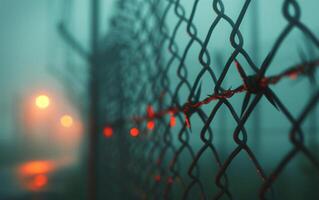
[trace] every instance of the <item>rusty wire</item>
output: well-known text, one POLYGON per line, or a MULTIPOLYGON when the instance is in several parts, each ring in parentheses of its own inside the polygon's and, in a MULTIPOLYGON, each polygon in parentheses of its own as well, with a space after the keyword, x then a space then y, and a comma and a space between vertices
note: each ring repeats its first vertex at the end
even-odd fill
POLYGON ((226 14, 224 0, 211 0, 204 3, 212 7, 211 12, 216 15, 210 24, 204 37, 199 36, 195 16, 199 11, 199 0, 194 0, 187 3, 192 5, 189 13, 183 0, 117 0, 116 10, 111 22, 111 30, 102 44, 100 59, 101 64, 99 80, 102 106, 100 104, 100 129, 107 125, 112 127, 120 135, 108 140, 101 138, 100 157, 100 192, 106 185, 118 195, 108 194, 111 199, 242 199, 239 195, 233 193, 228 172, 241 152, 247 155, 256 172, 260 182, 255 198, 264 199, 276 199, 274 184, 287 166, 299 153, 303 154, 315 169, 319 172, 319 161, 315 154, 306 144, 304 138, 306 134, 302 127, 305 120, 316 107, 319 99, 319 91, 315 78, 319 60, 315 57, 311 60, 302 60, 292 66, 284 66, 282 72, 270 76, 265 74, 271 68, 276 68, 272 62, 286 39, 295 30, 300 31, 315 48, 319 48, 319 39, 301 19, 302 10, 297 0, 284 0, 282 4, 282 15, 287 22, 259 66, 253 60, 243 44, 247 40, 239 30, 250 8, 251 0, 243 1, 237 18, 233 18, 226 14), (249 138, 258 137, 244 127, 263 97, 290 123, 290 131, 286 136, 292 147, 270 171, 266 170, 253 148, 247 142, 249 138), (301 113, 297 115, 291 111, 273 90, 286 78, 297 80, 307 77, 311 80, 312 91, 301 113), (221 109, 225 107, 237 125, 232 131, 232 136, 226 138, 236 145, 227 155, 221 151, 215 141, 216 133, 213 123, 221 109), (227 60, 223 66, 215 66, 213 60, 218 58, 211 54, 210 44, 214 38, 213 33, 223 22, 232 28, 228 41, 233 51, 225 56, 227 60), (214 182, 209 184, 202 179, 206 174, 200 161, 208 152, 215 163, 214 167, 210 166, 214 173, 214 182), (225 89, 223 86, 232 67, 236 69, 241 83, 234 89, 225 89), (202 95, 203 79, 208 76, 213 84, 211 93, 202 95), (140 128, 141 135, 133 140, 126 134, 132 126, 140 128), (245 97, 237 108, 230 100, 239 93, 243 93, 245 97), (149 121, 156 121, 156 127, 151 133, 144 125, 149 121), (172 129, 169 117, 176 117, 176 122, 182 125, 172 129), (194 134, 198 135, 201 143, 197 149, 192 139, 194 134), (181 34, 188 37, 183 47, 177 40, 181 34), (191 67, 186 60, 191 57, 200 63, 191 67), (199 68, 198 74, 190 74, 190 68, 199 68), (191 50, 197 45, 201 49, 194 55, 191 50), (193 128, 193 118, 197 118, 196 124, 201 128, 193 128), (203 106, 209 106, 209 112, 203 106), (204 95, 209 95, 205 98, 200 99, 204 95), (151 106, 153 111, 147 110, 151 106))
POLYGON ((118 0, 118 13, 113 19, 112 38, 116 37, 116 44, 122 43, 121 58, 119 62, 126 71, 121 73, 123 81, 121 97, 127 104, 127 110, 113 120, 107 120, 104 124, 111 124, 126 123, 125 127, 138 126, 143 134, 136 141, 130 142, 130 151, 129 168, 132 184, 135 189, 131 191, 136 198, 153 199, 221 199, 225 197, 229 199, 237 199, 229 187, 230 182, 226 172, 231 165, 233 161, 242 151, 247 155, 257 172, 261 182, 258 194, 259 199, 274 198, 272 187, 280 174, 297 153, 302 153, 319 170, 319 164, 313 152, 308 149, 303 140, 304 134, 301 125, 310 112, 318 104, 319 92, 316 86, 309 101, 299 116, 295 118, 289 110, 272 89, 285 78, 298 79, 302 77, 314 78, 318 60, 302 61, 291 67, 287 66, 281 73, 271 76, 265 75, 283 42, 294 29, 299 29, 318 49, 319 41, 315 34, 300 20, 301 12, 300 5, 294 0, 284 0, 282 13, 287 23, 264 59, 260 67, 255 64, 249 54, 243 47, 244 38, 239 29, 252 1, 247 0, 243 3, 237 18, 233 19, 226 14, 223 0, 213 0, 207 6, 212 6, 212 10, 216 15, 210 26, 206 35, 203 39, 198 36, 194 17, 198 11, 199 0, 192 1, 192 8, 190 14, 186 15, 185 7, 180 0, 166 0, 161 1, 145 0, 124 1, 118 0), (267 98, 269 103, 276 107, 291 124, 291 130, 287 137, 293 146, 271 172, 266 172, 255 153, 247 143, 248 137, 254 137, 245 129, 245 124, 262 98, 267 98), (237 126, 233 131, 231 139, 236 143, 236 147, 223 160, 213 139, 214 131, 212 124, 216 115, 223 105, 228 109, 237 126), (214 29, 222 22, 232 27, 229 40, 233 50, 223 68, 218 76, 208 48, 214 29), (207 192, 205 184, 201 177, 206 175, 201 172, 199 161, 205 152, 210 152, 216 163, 215 184, 207 187, 218 188, 213 195, 207 192), (244 83, 233 89, 223 89, 222 84, 231 67, 237 67, 238 75, 244 83), (207 73, 215 84, 213 93, 201 101, 201 80, 207 73), (198 59, 200 70, 193 82, 189 81, 188 67, 185 60, 191 56, 198 59), (241 113, 237 112, 230 100, 237 93, 246 93, 241 105, 241 113), (174 115, 182 125, 179 131, 173 133, 166 115, 174 115), (200 130, 195 133, 191 133, 191 118, 195 114, 203 124, 200 130), (202 143, 200 149, 196 151, 190 138, 192 134, 199 134, 202 143), (176 39, 178 32, 183 32, 188 38, 185 48, 180 47, 176 39), (156 129, 152 134, 148 133, 145 127, 145 121, 156 120, 156 129), (173 13, 177 23, 171 28, 167 25, 169 13, 173 13), (199 45, 201 49, 197 55, 190 54, 190 49, 195 45, 199 45), (151 116, 146 111, 146 107, 151 105, 157 109, 151 116), (186 164, 181 156, 186 153, 191 159, 191 164, 186 164), (208 114, 203 110, 202 105, 210 104, 211 110, 208 114), (182 88, 187 88, 188 96, 186 100, 181 93, 182 88), (175 88, 171 88, 172 77, 178 82, 175 88), (240 56, 245 60, 245 66, 237 60, 240 56), (168 74, 173 68, 176 72, 173 76, 168 74), (178 134, 177 141, 173 139, 173 134, 178 134), (253 72, 252 76, 247 74, 248 69, 253 72), (187 171, 187 177, 183 174, 182 170, 187 171), (197 195, 192 194, 193 190, 197 191, 197 195))

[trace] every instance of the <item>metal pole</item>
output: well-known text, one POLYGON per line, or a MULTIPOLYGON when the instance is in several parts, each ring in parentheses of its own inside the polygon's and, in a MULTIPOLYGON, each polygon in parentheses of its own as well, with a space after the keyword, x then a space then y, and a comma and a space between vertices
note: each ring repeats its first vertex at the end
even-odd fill
POLYGON ((98 18, 99 14, 98 9, 99 0, 91 0, 91 56, 90 65, 91 63, 90 69, 89 92, 89 102, 90 106, 89 119, 89 144, 88 173, 88 199, 93 200, 97 200, 97 170, 98 170, 97 166, 98 154, 97 156, 98 150, 98 107, 99 103, 98 102, 99 94, 97 74, 98 72, 98 26, 99 25, 98 18))

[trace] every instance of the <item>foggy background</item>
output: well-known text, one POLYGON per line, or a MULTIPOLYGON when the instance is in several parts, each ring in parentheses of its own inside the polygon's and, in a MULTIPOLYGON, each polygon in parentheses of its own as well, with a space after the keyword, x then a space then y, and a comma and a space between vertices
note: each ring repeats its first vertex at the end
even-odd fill
MULTIPOLYGON (((59 32, 61 22, 86 52, 90 53, 90 0, 0 0, 0 89, 1 93, 0 104, 0 199, 26 199, 36 197, 40 193, 44 199, 84 199, 86 194, 87 140, 88 88, 88 62, 73 50, 62 38, 59 32), (37 187, 37 183, 32 178, 35 174, 25 174, 24 167, 35 161, 34 168, 44 169, 47 182, 37 187), (43 93, 50 98, 50 107, 46 110, 39 110, 34 104, 35 98, 43 93), (62 115, 72 115, 73 125, 67 128, 60 124, 62 115)), ((259 133, 254 132, 255 117, 250 117, 246 126, 250 137, 248 143, 255 152, 261 163, 269 172, 292 147, 287 136, 291 128, 289 121, 263 98, 253 116, 258 115, 261 120, 259 133)), ((240 29, 244 39, 244 48, 249 53, 256 64, 260 65, 287 22, 281 12, 283 1, 273 0, 252 1, 240 29)), ((302 157, 297 157, 278 182, 285 195, 292 195, 297 199, 308 193, 316 193, 318 178, 311 178, 316 173, 302 157), (296 192, 300 185, 291 184, 297 181, 306 185, 296 192)), ((301 62, 299 51, 303 50, 310 60, 318 57, 318 49, 312 44, 299 31, 294 30, 285 40, 266 75, 272 75, 282 71, 288 67, 301 62)), ((313 88, 306 77, 298 81, 286 80, 272 88, 295 117, 299 115, 304 106, 311 96, 313 88)), ((219 75, 233 49, 229 41, 231 27, 225 24, 217 26, 208 47, 213 58, 212 63, 219 75)), ((221 110, 213 124, 216 136, 216 145, 225 157, 235 146, 233 140, 229 139, 236 125, 225 108, 221 110)), ((244 189, 232 188, 240 194, 255 187, 256 179, 251 165, 244 160, 249 159, 243 155, 235 163, 240 167, 229 169, 234 175, 234 182, 241 180, 244 189), (239 169, 243 172, 251 172, 251 176, 236 173, 239 169)), ((217 15, 211 11, 210 0, 204 0, 199 3, 194 23, 198 29, 198 37, 204 38, 212 21, 217 15)), ((315 33, 319 33, 318 17, 315 17, 319 2, 315 0, 299 1, 302 12, 301 20, 315 33)), ((114 13, 114 0, 102 0, 100 4, 100 45, 103 46, 109 29, 109 21, 114 13)), ((318 149, 318 107, 305 122, 304 129, 306 133, 305 140, 315 153, 318 149)), ((194 45, 189 53, 186 63, 188 70, 191 84, 201 68, 198 60, 199 46, 194 45)), ((194 149, 199 149, 201 143, 198 133, 203 126, 198 117, 191 117, 193 132, 191 138, 194 149)), ((224 0, 226 12, 233 20, 237 17, 244 1, 224 0)), ((234 66, 227 75, 225 88, 236 88, 241 82, 234 66)), ((182 52, 188 41, 188 37, 185 23, 177 34, 176 40, 182 52)), ((201 99, 213 93, 214 85, 212 81, 203 78, 201 99)), ((170 12, 167 23, 171 32, 178 19, 170 12)), ((239 113, 243 95, 240 94, 231 100, 239 113)), ((175 67, 169 73, 171 81, 171 88, 175 88, 177 83, 175 67)), ((188 17, 194 1, 182 0, 188 17)), ((180 97, 183 103, 186 98, 188 93, 184 92, 180 97)), ((212 107, 205 105, 204 109, 208 114, 212 107)), ((243 66, 247 65, 242 58, 239 58, 243 66)), ((175 130, 180 130, 182 124, 178 124, 175 130)), ((173 135, 177 145, 177 135, 173 135)), ((207 161, 206 166, 212 161, 207 161)), ((169 57, 168 52, 165 58, 169 57)))

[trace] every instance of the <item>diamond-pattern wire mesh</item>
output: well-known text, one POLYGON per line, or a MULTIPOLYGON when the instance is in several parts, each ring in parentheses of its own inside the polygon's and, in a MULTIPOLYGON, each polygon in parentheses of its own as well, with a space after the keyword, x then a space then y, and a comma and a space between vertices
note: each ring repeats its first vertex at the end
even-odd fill
MULTIPOLYGON (((202 1, 196 0, 189 2, 178 0, 118 0, 105 47, 106 51, 101 53, 100 86, 100 129, 107 125, 114 127, 114 138, 105 139, 101 135, 99 151, 99 198, 128 199, 239 199, 244 198, 237 188, 244 187, 234 174, 229 172, 236 168, 236 174, 249 174, 256 177, 248 197, 274 199, 280 197, 280 190, 276 190, 276 182, 291 162, 296 161, 296 154, 302 154, 316 171, 314 175, 318 177, 319 162, 315 152, 307 144, 304 139, 309 132, 303 129, 304 122, 318 104, 319 92, 316 83, 312 82, 312 93, 308 93, 307 101, 298 115, 292 112, 271 88, 277 87, 277 83, 267 89, 267 93, 256 86, 257 92, 248 87, 243 91, 246 95, 250 92, 251 100, 248 102, 241 97, 223 95, 207 104, 185 112, 185 106, 189 103, 200 102, 207 95, 221 94, 228 91, 227 85, 233 79, 232 86, 241 85, 239 73, 234 79, 225 78, 235 68, 236 58, 246 74, 255 74, 263 78, 268 69, 273 67, 272 62, 287 37, 296 29, 302 32, 311 44, 318 48, 319 44, 318 38, 300 19, 302 11, 297 1, 291 0, 282 1, 282 14, 286 24, 263 59, 261 65, 257 66, 244 46, 246 40, 240 30, 242 24, 252 2, 248 0, 242 2, 237 18, 231 17, 226 13, 227 8, 222 0, 213 0, 204 2, 214 15, 205 34, 199 34, 196 16, 200 11, 199 5, 202 1), (269 96, 268 104, 273 103, 283 119, 289 122, 289 131, 285 133, 285 139, 291 146, 271 169, 264 167, 266 161, 259 159, 257 149, 247 141, 254 140, 258 133, 246 128, 248 121, 252 117, 254 109, 269 96), (219 66, 215 66, 219 56, 211 53, 210 44, 214 42, 214 31, 224 23, 232 29, 224 43, 232 47, 232 51, 219 52, 222 56, 227 58, 225 63, 219 61, 219 66), (173 108, 179 111, 160 116, 155 119, 134 120, 136 116, 145 116, 147 106, 152 106, 155 112, 173 108), (223 132, 215 130, 218 114, 237 124, 230 130, 225 128, 223 132), (231 148, 227 153, 216 139, 223 133, 224 140, 232 142, 231 148), (140 128, 141 135, 136 138, 131 138, 128 133, 132 126, 140 128), (235 160, 243 155, 244 161, 250 163, 250 169, 242 169, 235 160), (146 122, 150 120, 155 120, 155 128, 152 132, 146 129, 146 122), (170 118, 173 114, 178 124, 174 127, 170 127, 170 118), (192 127, 188 128, 184 119, 189 119, 192 127), (232 98, 238 98, 235 104, 232 98), (248 171, 254 168, 254 172, 248 171), (244 107, 243 112, 239 110, 244 107)), ((296 75, 315 76, 315 70, 308 71, 302 70, 296 75)), ((318 197, 317 191, 309 190, 308 198, 318 197)), ((296 66, 306 65, 305 61, 300 61, 296 66)), ((295 98, 305 98, 300 95, 295 98)), ((280 148, 274 152, 281 152, 280 148)), ((281 70, 287 70, 288 66, 281 70)), ((294 90, 293 85, 289 89, 294 90)), ((239 177, 249 177, 244 175, 239 177)))

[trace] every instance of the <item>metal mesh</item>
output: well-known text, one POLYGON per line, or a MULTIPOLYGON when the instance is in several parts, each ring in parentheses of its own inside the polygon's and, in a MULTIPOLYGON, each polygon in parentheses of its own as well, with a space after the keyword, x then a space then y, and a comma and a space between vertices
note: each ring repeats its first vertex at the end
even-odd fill
POLYGON ((109 33, 101 43, 100 63, 98 80, 100 97, 99 106, 99 127, 102 133, 104 127, 109 126, 114 130, 113 138, 105 138, 101 133, 99 137, 98 184, 99 198, 124 199, 285 199, 294 188, 305 193, 288 198, 319 198, 317 189, 319 162, 316 152, 317 146, 316 112, 319 96, 318 86, 315 79, 319 60, 315 57, 319 46, 318 38, 302 19, 302 7, 294 0, 281 1, 283 26, 268 51, 260 50, 258 43, 258 26, 264 26, 252 21, 251 34, 242 33, 241 29, 254 2, 248 0, 237 2, 218 0, 199 1, 165 0, 118 0, 116 6, 109 33), (307 51, 301 50, 300 45, 296 44, 300 57, 292 58, 293 64, 280 66, 274 60, 287 47, 285 43, 294 41, 288 38, 297 31, 302 35, 307 51), (273 130, 263 130, 263 124, 270 123, 262 115, 261 106, 267 107, 268 117, 277 116, 287 127, 277 131, 284 139, 288 148, 271 144, 276 138, 267 142, 266 135, 273 130), (302 81, 303 77, 310 80, 309 89, 306 93, 302 87, 289 83, 302 81), (213 45, 222 39, 214 33, 225 31, 224 49, 213 45), (295 164, 289 165, 297 160, 308 169, 306 174, 295 175, 295 171, 303 171, 295 164), (140 137, 133 138, 128 133, 133 126, 140 130, 140 137), (289 183, 279 178, 283 176, 289 181, 286 170, 298 178, 289 183), (277 159, 268 163, 271 158, 261 155, 269 150, 277 159), (287 101, 291 98, 300 100, 297 106, 287 101), (149 121, 155 124, 155 128, 147 128, 149 121), (260 146, 266 143, 266 150, 262 151, 260 146), (246 42, 253 48, 247 51, 246 42), (233 9, 235 14, 229 14, 228 9, 233 9))

